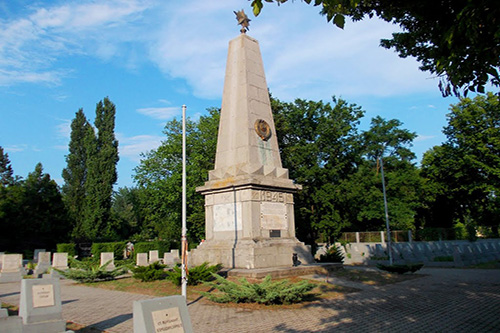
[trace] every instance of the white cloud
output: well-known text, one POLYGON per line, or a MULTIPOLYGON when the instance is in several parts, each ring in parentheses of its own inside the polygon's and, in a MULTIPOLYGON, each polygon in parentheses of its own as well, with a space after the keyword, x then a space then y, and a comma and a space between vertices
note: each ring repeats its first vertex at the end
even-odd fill
POLYGON ((155 119, 162 120, 167 120, 181 114, 181 108, 179 107, 159 107, 155 108, 143 108, 137 109, 137 112, 155 119))
POLYGON ((436 138, 436 136, 434 135, 422 135, 418 134, 416 138, 415 137, 414 142, 421 142, 431 140, 436 138))
POLYGON ((63 138, 68 138, 69 140, 71 133, 71 122, 73 121, 66 119, 60 119, 58 120, 62 122, 60 124, 56 125, 56 129, 58 136, 62 137, 63 138))
POLYGON ((165 138, 161 136, 147 135, 141 135, 130 137, 125 137, 120 135, 118 136, 119 142, 119 153, 120 157, 125 157, 134 162, 139 162, 141 157, 141 153, 145 153, 157 148, 161 145, 161 141, 165 138))
POLYGON ((24 151, 28 149, 28 145, 26 144, 17 144, 19 145, 15 145, 5 146, 4 149, 7 153, 13 153, 20 152, 24 151))

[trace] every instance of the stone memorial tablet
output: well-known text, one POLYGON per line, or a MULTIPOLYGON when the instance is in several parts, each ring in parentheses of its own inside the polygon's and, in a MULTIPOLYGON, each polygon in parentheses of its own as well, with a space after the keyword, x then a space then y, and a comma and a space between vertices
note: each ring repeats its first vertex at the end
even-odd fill
POLYGON ((33 302, 33 308, 37 308, 51 306, 55 306, 54 291, 52 283, 47 285, 36 285, 32 286, 33 302))
POLYGON ((276 230, 283 230, 288 228, 286 209, 286 205, 284 203, 266 202, 261 202, 261 226, 263 229, 276 230))
POLYGON ((152 299, 139 301, 134 301, 133 306, 133 321, 134 333, 192 333, 193 329, 186 302, 185 296, 176 295, 172 296, 152 299))
POLYGON ((218 204, 213 206, 213 211, 214 231, 229 231, 242 230, 242 215, 241 202, 236 203, 218 204))
POLYGON ((115 268, 114 263, 114 253, 112 252, 102 252, 100 255, 100 263, 101 267, 107 264, 106 269, 107 269, 111 270, 115 268))
POLYGON ((155 332, 181 333, 185 332, 183 328, 182 321, 180 315, 179 309, 175 307, 176 308, 171 308, 162 310, 154 311, 152 313, 153 323, 155 332))
POLYGON ((159 260, 159 251, 157 250, 151 250, 153 251, 149 251, 149 264, 160 261, 159 260))
POLYGON ((2 272, 16 272, 20 271, 20 267, 22 266, 22 255, 20 254, 4 254, 2 260, 2 272))
POLYGON ((39 252, 38 255, 38 263, 41 264, 50 264, 51 258, 51 252, 39 252))
POLYGON ((52 266, 58 268, 64 268, 64 269, 68 268, 68 253, 54 253, 53 256, 52 266))
POLYGON ((136 261, 136 265, 139 266, 148 266, 148 254, 146 253, 137 253, 136 261))

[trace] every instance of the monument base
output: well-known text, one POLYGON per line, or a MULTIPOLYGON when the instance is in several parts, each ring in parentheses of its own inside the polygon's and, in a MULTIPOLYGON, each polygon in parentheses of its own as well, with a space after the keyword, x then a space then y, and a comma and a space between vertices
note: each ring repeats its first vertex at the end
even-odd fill
POLYGON ((256 240, 252 239, 234 240, 207 240, 190 252, 188 264, 195 266, 199 265, 205 262, 212 264, 221 264, 225 268, 251 269, 277 267, 291 267, 294 265, 294 254, 297 254, 297 261, 295 264, 310 264, 314 263, 314 259, 311 254, 310 248, 297 240, 292 238, 286 239, 268 239, 256 240))

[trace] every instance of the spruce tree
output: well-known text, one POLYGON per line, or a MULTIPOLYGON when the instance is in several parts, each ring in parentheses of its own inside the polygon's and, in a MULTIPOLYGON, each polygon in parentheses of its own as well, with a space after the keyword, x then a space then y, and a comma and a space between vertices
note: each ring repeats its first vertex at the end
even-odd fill
POLYGON ((85 184, 86 195, 85 204, 85 214, 84 231, 88 240, 108 239, 113 238, 114 234, 111 222, 111 210, 113 187, 117 180, 116 165, 119 159, 118 154, 118 142, 115 137, 114 131, 115 121, 115 105, 107 98, 97 104, 96 111, 95 125, 97 132, 95 134, 93 129, 87 131, 85 139, 85 145, 87 149, 87 178, 85 184))
POLYGON ((14 184, 15 182, 13 175, 13 170, 7 153, 4 153, 4 149, 0 145, 0 185, 4 187, 14 184))
POLYGON ((69 146, 69 153, 66 157, 67 167, 63 169, 62 176, 65 182, 62 188, 63 195, 65 204, 73 224, 72 238, 79 240, 82 236, 83 211, 85 200, 85 183, 87 176, 87 148, 85 144, 85 136, 91 126, 83 113, 83 109, 79 109, 71 125, 71 134, 69 146))

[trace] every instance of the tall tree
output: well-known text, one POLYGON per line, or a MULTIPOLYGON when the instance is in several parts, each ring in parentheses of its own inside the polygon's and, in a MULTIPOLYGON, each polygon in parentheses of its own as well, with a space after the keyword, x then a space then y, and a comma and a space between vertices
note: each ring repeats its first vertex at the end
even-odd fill
MULTIPOLYGON (((499 70, 500 66, 500 7, 497 0, 467 0, 439 1, 431 0, 409 1, 381 0, 304 0, 307 4, 321 5, 321 14, 340 28, 344 27, 345 17, 350 17, 355 21, 368 17, 377 16, 385 21, 398 24, 404 32, 393 33, 393 39, 381 40, 381 46, 395 49, 401 57, 414 56, 421 64, 420 70, 429 71, 440 78, 439 86, 443 95, 460 94, 460 89, 480 92, 484 92, 484 87, 488 82, 498 88, 500 84, 499 70)), ((263 0, 253 0, 251 4, 255 15, 259 14, 263 6, 263 0)), ((284 3, 288 0, 264 0, 268 2, 284 3)))
MULTIPOLYGON (((135 180, 144 194, 140 196, 145 212, 144 229, 153 231, 154 236, 164 239, 179 240, 181 231, 182 191, 182 131, 181 122, 175 119, 166 124, 164 131, 166 138, 158 148, 145 154, 136 170, 135 180)), ((186 151, 187 159, 186 163, 187 185, 187 219, 188 239, 192 242, 197 242, 204 238, 205 234, 204 221, 204 198, 196 192, 195 188, 204 184, 208 177, 208 171, 213 169, 214 165, 220 110, 212 107, 207 116, 203 116, 197 121, 186 119, 186 151)))
POLYGON ((84 223, 83 227, 85 236, 88 240, 111 239, 115 237, 115 232, 112 227, 111 218, 111 210, 113 187, 117 180, 117 176, 116 165, 119 159, 118 154, 118 142, 115 137, 114 131, 116 110, 114 105, 107 97, 96 105, 96 113, 95 124, 97 131, 97 135, 91 127, 87 129, 85 138, 84 140, 87 152, 87 176, 85 184, 86 197, 85 200, 84 223))
MULTIPOLYGON (((500 97, 489 93, 485 96, 477 96, 473 99, 467 98, 462 99, 458 104, 452 106, 448 118, 449 124, 443 130, 447 137, 447 141, 443 145, 436 147, 425 154, 422 163, 422 174, 432 186, 435 196, 431 210, 436 212, 447 206, 447 211, 440 214, 449 216, 441 222, 445 221, 449 224, 456 221, 466 224, 472 223, 491 227, 494 234, 498 235, 498 228, 500 220, 494 212, 498 212, 500 186, 500 97)), ((441 221, 428 221, 435 225, 441 221)))
POLYGON ((62 188, 64 201, 73 224, 73 238, 78 239, 82 233, 83 214, 83 210, 85 202, 85 184, 87 176, 87 151, 85 143, 85 137, 91 126, 88 122, 83 112, 80 108, 71 124, 71 134, 69 146, 69 153, 66 157, 67 167, 62 172, 62 176, 65 182, 62 188))
POLYGON ((341 204, 343 195, 338 188, 340 181, 356 170, 357 165, 360 161, 359 138, 357 127, 364 112, 356 105, 350 105, 344 100, 333 98, 333 104, 320 102, 307 101, 298 99, 293 103, 285 103, 272 98, 272 105, 281 155, 284 167, 289 169, 290 177, 304 187, 295 197, 295 214, 297 233, 300 239, 312 245, 319 237, 329 242, 339 235, 342 229, 348 226, 350 222, 345 218, 345 206, 341 204))
POLYGON ((7 153, 4 153, 4 149, 0 145, 0 184, 3 188, 4 187, 14 184, 13 170, 7 153))

